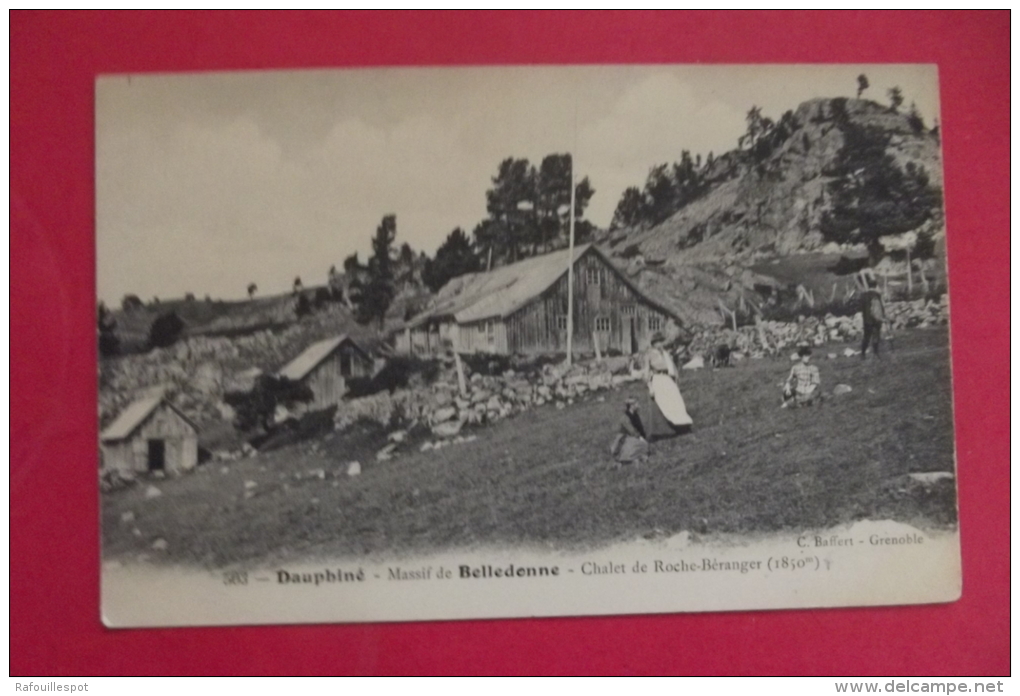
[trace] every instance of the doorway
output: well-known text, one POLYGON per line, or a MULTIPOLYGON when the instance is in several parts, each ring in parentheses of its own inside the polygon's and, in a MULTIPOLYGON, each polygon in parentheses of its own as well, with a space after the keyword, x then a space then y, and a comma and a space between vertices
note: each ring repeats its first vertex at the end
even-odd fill
POLYGON ((161 471, 165 470, 165 456, 166 450, 165 441, 161 439, 150 439, 148 442, 148 471, 161 471))
POLYGON ((639 353, 637 335, 636 317, 625 315, 622 318, 622 343, 621 348, 623 353, 631 355, 639 353))

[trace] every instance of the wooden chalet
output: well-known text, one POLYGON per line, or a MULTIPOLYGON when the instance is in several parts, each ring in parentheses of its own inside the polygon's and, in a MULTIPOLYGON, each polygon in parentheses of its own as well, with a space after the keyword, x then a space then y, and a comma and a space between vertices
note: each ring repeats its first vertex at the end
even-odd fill
POLYGON ((100 435, 103 468, 135 473, 161 471, 169 473, 177 473, 194 468, 198 461, 198 427, 160 394, 137 400, 128 406, 100 435))
POLYGON ((347 390, 346 379, 353 377, 372 377, 374 364, 371 357, 348 336, 342 335, 311 344, 299 355, 278 372, 278 376, 307 384, 313 393, 313 401, 307 405, 311 409, 321 409, 340 402, 347 390))
MULTIPOLYGON (((397 352, 428 355, 454 349, 462 353, 529 354, 565 352, 567 347, 568 263, 570 251, 565 249, 497 268, 489 272, 464 275, 453 279, 439 291, 431 307, 406 323, 393 339, 397 352)), ((653 334, 666 328, 668 322, 680 323, 675 314, 643 293, 629 280, 592 244, 575 247, 573 280, 574 320, 573 351, 580 353, 594 353, 596 340, 600 351, 631 354, 648 348, 653 334)))

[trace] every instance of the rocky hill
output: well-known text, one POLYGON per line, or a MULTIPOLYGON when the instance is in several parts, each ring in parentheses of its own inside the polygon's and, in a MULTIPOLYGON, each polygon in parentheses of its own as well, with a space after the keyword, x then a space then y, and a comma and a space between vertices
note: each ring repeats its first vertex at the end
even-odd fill
MULTIPOLYGON (((887 142, 886 152, 901 170, 920 166, 941 201, 942 173, 938 132, 924 125, 916 115, 899 113, 872 101, 847 99, 816 99, 804 103, 782 120, 783 130, 765 147, 736 149, 701 165, 699 175, 704 184, 701 194, 658 224, 641 224, 603 232, 598 241, 641 286, 666 302, 692 324, 720 323, 719 300, 732 306, 741 297, 763 299, 763 288, 784 284, 760 271, 764 260, 813 252, 828 252, 823 264, 842 255, 867 256, 866 248, 834 244, 823 236, 824 218, 834 207, 831 184, 839 175, 840 158, 850 131, 878 133, 887 142)), ((926 229, 936 240, 941 234, 941 204, 926 223, 926 229)))

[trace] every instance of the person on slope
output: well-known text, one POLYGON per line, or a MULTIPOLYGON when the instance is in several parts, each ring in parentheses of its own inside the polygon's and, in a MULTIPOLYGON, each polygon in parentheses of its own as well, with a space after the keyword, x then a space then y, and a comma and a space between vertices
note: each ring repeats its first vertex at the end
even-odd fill
POLYGON ((649 390, 649 423, 647 429, 649 440, 675 436, 692 427, 693 421, 688 413, 677 383, 678 372, 675 363, 665 347, 665 339, 661 333, 657 333, 652 338, 651 347, 646 351, 644 371, 649 390))

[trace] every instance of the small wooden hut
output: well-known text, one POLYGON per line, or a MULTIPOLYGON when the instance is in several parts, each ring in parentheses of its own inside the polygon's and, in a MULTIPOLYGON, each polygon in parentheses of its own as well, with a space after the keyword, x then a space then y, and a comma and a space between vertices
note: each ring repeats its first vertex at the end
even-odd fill
POLYGON ((373 373, 373 361, 370 355, 345 334, 311 344, 299 355, 278 372, 278 376, 307 384, 313 393, 313 401, 308 404, 308 408, 315 410, 324 408, 340 402, 347 390, 347 379, 353 377, 370 377, 373 373))
POLYGON ((161 471, 169 473, 177 473, 191 469, 198 463, 198 428, 191 420, 160 394, 137 400, 128 406, 101 434, 101 442, 103 468, 133 473, 161 471))

